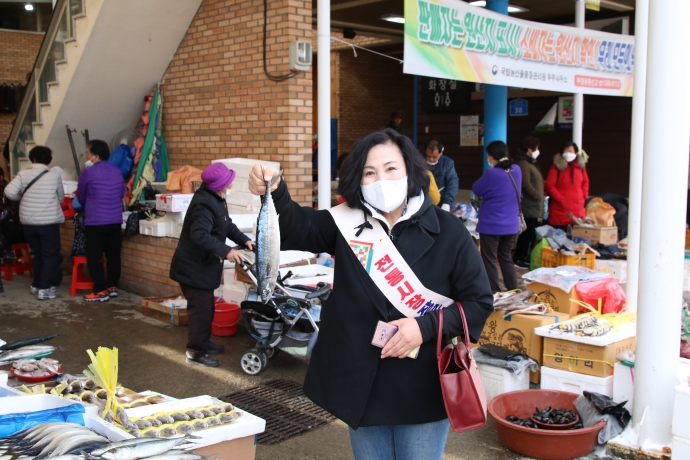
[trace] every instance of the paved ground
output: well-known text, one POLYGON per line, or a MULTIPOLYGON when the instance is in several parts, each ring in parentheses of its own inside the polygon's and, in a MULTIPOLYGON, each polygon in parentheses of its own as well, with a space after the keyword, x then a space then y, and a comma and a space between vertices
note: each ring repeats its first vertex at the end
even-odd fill
MULTIPOLYGON (((220 396, 239 389, 253 386, 263 380, 286 378, 302 383, 306 370, 306 362, 282 353, 276 356, 265 371, 255 377, 248 376, 241 371, 238 360, 255 343, 242 327, 235 337, 213 339, 226 346, 226 352, 220 356, 221 367, 214 369, 194 367, 185 364, 183 352, 187 328, 174 327, 144 316, 141 312, 139 297, 126 293, 106 303, 84 303, 79 297, 69 298, 68 290, 69 278, 66 277, 56 300, 39 302, 29 292, 30 280, 24 276, 18 276, 11 282, 5 282, 5 294, 0 294, 0 339, 10 341, 28 337, 56 333, 62 335, 49 343, 58 348, 52 357, 61 361, 65 372, 80 373, 90 362, 85 350, 96 350, 98 346, 115 347, 119 348, 120 364, 119 380, 127 387, 138 391, 153 390, 179 398, 205 394, 220 396)), ((303 435, 272 446, 258 445, 256 459, 352 459, 346 425, 337 421, 303 435)), ((491 421, 485 428, 464 434, 450 433, 443 459, 452 460, 511 460, 525 458, 507 450, 500 441, 491 421)))

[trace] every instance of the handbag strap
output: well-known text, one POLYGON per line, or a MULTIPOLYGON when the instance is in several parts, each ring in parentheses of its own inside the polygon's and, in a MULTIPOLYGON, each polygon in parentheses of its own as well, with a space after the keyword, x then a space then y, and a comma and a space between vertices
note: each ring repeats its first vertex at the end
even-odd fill
POLYGON ((27 186, 22 192, 22 196, 38 181, 41 177, 49 172, 49 170, 45 170, 35 177, 27 186))
POLYGON ((513 178, 509 171, 506 171, 513 184, 515 189, 519 207, 519 214, 522 214, 521 203, 520 195, 519 194, 516 183, 513 178))
MULTIPOLYGON (((456 302, 462 320, 463 328, 463 342, 467 350, 470 350, 469 332, 468 330, 466 318, 463 307, 460 302, 456 302)), ((437 358, 440 359, 441 352, 442 348, 443 324, 443 320, 444 310, 442 309, 438 311, 438 319, 439 327, 437 341, 437 358)))

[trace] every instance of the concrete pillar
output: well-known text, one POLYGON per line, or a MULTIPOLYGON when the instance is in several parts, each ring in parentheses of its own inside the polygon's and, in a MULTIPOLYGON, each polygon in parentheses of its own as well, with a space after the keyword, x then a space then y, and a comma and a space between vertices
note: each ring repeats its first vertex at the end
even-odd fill
MULTIPOLYGON (((485 84, 484 89, 484 139, 483 162, 483 169, 486 170, 489 168, 487 161, 488 155, 485 147, 491 142, 497 140, 507 142, 508 92, 507 86, 485 84)), ((497 13, 508 15, 508 0, 487 0, 486 8, 497 13)))
POLYGON ((329 209, 331 202, 331 121, 331 110, 330 47, 330 0, 317 0, 317 17, 318 55, 319 59, 317 72, 318 92, 318 209, 329 209))
POLYGON ((637 0, 635 8, 635 57, 631 139, 630 177, 629 182, 629 208, 626 293, 628 310, 637 310, 638 300, 638 294, 640 246, 640 226, 642 214, 642 190, 645 106, 647 59, 647 37, 649 0, 637 0))
POLYGON ((683 281, 684 244, 688 173, 688 151, 690 136, 690 89, 687 84, 687 76, 690 72, 690 60, 683 58, 690 55, 690 2, 673 0, 655 0, 649 4, 648 27, 647 80, 644 134, 644 152, 642 191, 643 218, 641 225, 640 266, 633 421, 639 427, 640 443, 643 450, 654 451, 672 442, 671 425, 679 352, 680 306, 683 281))
MULTIPOLYGON (((582 145, 582 141, 584 106, 584 95, 581 93, 575 93, 573 103, 574 107, 573 120, 572 141, 576 143, 581 149, 582 145)), ((575 26, 581 29, 585 29, 585 0, 575 0, 575 26)))

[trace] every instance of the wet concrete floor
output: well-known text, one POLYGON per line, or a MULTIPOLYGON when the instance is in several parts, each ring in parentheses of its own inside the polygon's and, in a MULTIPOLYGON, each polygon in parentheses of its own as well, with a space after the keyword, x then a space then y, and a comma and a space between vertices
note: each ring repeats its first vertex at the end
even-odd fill
MULTIPOLYGON (((145 316, 141 313, 141 297, 123 292, 118 298, 102 303, 87 303, 81 300, 81 294, 73 298, 69 296, 69 280, 66 276, 55 300, 39 301, 29 293, 30 281, 27 276, 16 276, 12 282, 4 282, 5 293, 0 295, 0 339, 11 341, 29 337, 57 333, 61 335, 49 343, 58 348, 51 357, 60 360, 66 373, 81 373, 90 362, 86 349, 96 350, 100 346, 118 348, 120 361, 119 380, 123 385, 136 391, 151 390, 178 398, 202 395, 221 396, 237 390, 254 386, 265 380, 283 378, 303 382, 308 362, 282 353, 276 355, 262 373, 254 377, 244 374, 239 365, 241 355, 254 346, 255 342, 243 327, 234 337, 214 337, 215 342, 225 345, 226 351, 219 356, 220 368, 202 368, 185 364, 184 349, 187 328, 173 326, 145 316)), ((342 422, 336 421, 305 434, 272 446, 258 445, 256 459, 352 459, 347 428, 342 422)), ((449 460, 512 460, 525 458, 506 449, 500 441, 492 420, 485 427, 465 434, 450 433, 443 458, 449 460)))

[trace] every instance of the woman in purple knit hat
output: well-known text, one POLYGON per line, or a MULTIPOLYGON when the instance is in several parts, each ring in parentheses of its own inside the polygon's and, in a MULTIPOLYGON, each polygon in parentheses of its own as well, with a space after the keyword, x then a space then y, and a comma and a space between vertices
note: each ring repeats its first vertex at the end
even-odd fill
POLYGON ((522 179, 521 169, 513 164, 510 158, 506 144, 501 141, 493 141, 487 147, 489 169, 485 171, 481 178, 473 184, 472 192, 476 195, 483 198, 479 213, 479 220, 477 226, 477 231, 480 235, 480 250, 493 294, 500 291, 497 259, 502 273, 505 286, 507 290, 513 290, 518 288, 516 273, 512 258, 512 251, 515 245, 519 230, 519 221, 522 179))
POLYGON ((222 353, 225 347, 211 342, 211 325, 215 311, 214 292, 220 285, 224 260, 238 263, 244 258, 240 253, 226 244, 226 238, 249 249, 253 249, 254 242, 241 232, 229 217, 225 198, 230 191, 236 173, 221 163, 214 163, 207 167, 201 175, 203 183, 195 193, 186 214, 178 245, 172 260, 170 271, 170 278, 179 283, 184 296, 187 300, 187 309, 189 317, 186 362, 190 364, 214 367, 219 365, 219 361, 208 356, 209 353, 222 353))

